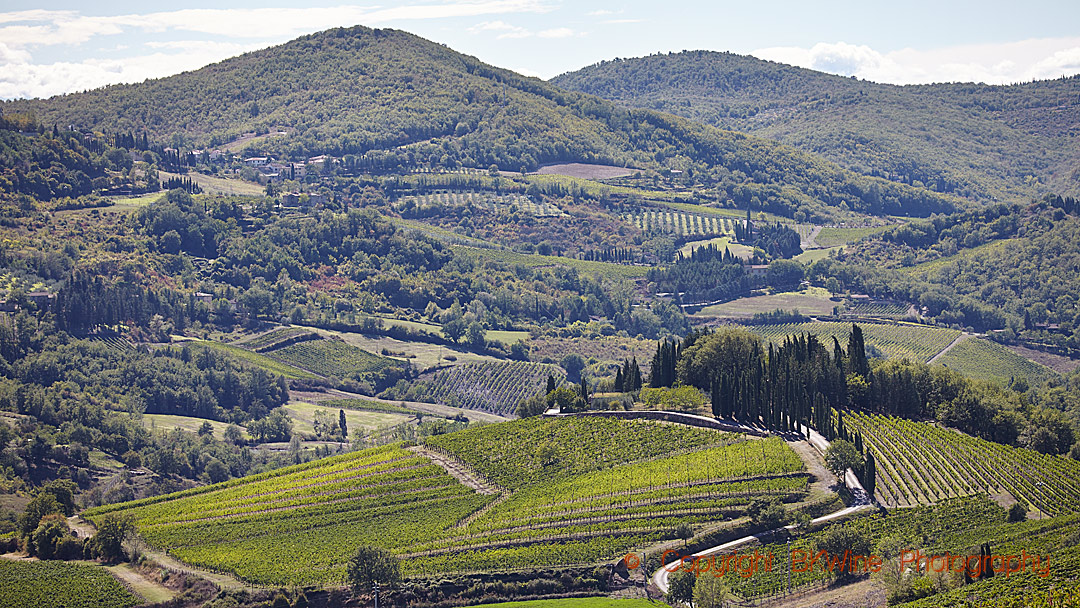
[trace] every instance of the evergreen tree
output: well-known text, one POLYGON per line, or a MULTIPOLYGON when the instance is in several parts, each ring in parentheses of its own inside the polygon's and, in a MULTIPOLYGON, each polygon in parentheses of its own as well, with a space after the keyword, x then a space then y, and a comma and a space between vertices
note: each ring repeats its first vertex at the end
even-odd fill
POLYGON ((342 438, 346 441, 348 438, 348 430, 346 417, 343 409, 339 409, 339 426, 342 438))
POLYGON ((547 378, 546 388, 545 395, 550 393, 555 390, 556 386, 555 380, 553 376, 549 374, 547 378))
POLYGON ((849 360, 850 372, 868 378, 870 370, 865 351, 865 347, 863 333, 859 325, 853 324, 851 334, 849 338, 848 350, 847 355, 849 360))
POLYGON ((872 452, 867 453, 864 468, 863 485, 871 501, 873 501, 875 492, 876 480, 876 464, 872 452))

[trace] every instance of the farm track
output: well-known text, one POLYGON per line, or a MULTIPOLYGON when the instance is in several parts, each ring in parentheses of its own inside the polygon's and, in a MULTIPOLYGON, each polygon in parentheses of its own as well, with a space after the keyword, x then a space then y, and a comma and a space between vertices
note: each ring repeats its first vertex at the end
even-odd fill
POLYGON ((471 488, 482 494, 499 494, 500 490, 495 485, 483 478, 480 474, 461 462, 445 454, 429 449, 424 446, 418 445, 406 448, 410 451, 425 457, 443 468, 450 475, 467 487, 471 488))
POLYGON ((927 365, 931 365, 951 350, 961 342, 974 336, 970 335, 972 334, 962 333, 942 350, 927 361, 927 365))

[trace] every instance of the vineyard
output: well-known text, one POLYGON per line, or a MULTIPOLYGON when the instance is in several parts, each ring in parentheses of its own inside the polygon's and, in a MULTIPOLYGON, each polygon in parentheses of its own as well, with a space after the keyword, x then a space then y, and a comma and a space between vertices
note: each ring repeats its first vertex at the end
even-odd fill
POLYGON ((265 355, 251 351, 241 347, 218 342, 197 340, 184 343, 199 348, 209 348, 223 352, 234 358, 269 372, 283 376, 289 379, 307 379, 316 378, 314 374, 265 355))
POLYGON ((127 608, 142 603, 105 569, 99 566, 77 564, 59 561, 16 561, 0 559, 0 606, 10 607, 59 608, 127 608))
POLYGON ((743 221, 735 218, 727 218, 709 214, 663 209, 644 209, 624 216, 625 220, 647 234, 664 233, 669 233, 681 236, 694 236, 707 237, 733 235, 735 230, 734 224, 743 221))
POLYGON ((845 315, 864 317, 874 317, 894 319, 900 319, 905 317, 909 314, 910 305, 892 302, 855 302, 845 307, 845 315))
MULTIPOLYGON (((945 348, 962 332, 956 330, 917 325, 895 325, 861 324, 868 350, 875 349, 888 358, 926 362, 945 348)), ((826 322, 810 322, 806 323, 753 326, 749 328, 752 332, 759 334, 768 342, 779 344, 786 338, 794 334, 811 333, 828 345, 834 337, 845 346, 852 327, 851 323, 826 322)))
POLYGON ((968 376, 975 378, 995 381, 1003 384, 1015 378, 1024 378, 1032 385, 1038 385, 1060 376, 1054 370, 1025 358, 1003 346, 982 338, 974 338, 962 341, 935 362, 968 376))
POLYGON ((405 205, 411 205, 415 211, 421 215, 428 215, 431 211, 445 207, 470 206, 491 211, 503 209, 520 212, 537 217, 569 217, 566 213, 557 206, 545 201, 536 202, 532 197, 522 194, 494 194, 490 192, 466 191, 442 191, 433 193, 407 197, 397 204, 400 209, 405 205))
MULTIPOLYGON (((752 577, 743 577, 733 570, 724 575, 724 581, 736 595, 744 599, 760 599, 784 594, 788 587, 789 568, 791 577, 790 589, 794 590, 833 581, 836 576, 819 565, 802 573, 791 567, 793 554, 798 558, 802 552, 811 554, 815 552, 817 542, 829 528, 843 528, 855 531, 871 541, 872 546, 882 539, 894 539, 901 542, 904 548, 938 549, 965 552, 968 548, 966 538, 988 527, 1003 525, 1005 513, 1001 507, 983 497, 954 500, 932 507, 894 510, 883 516, 877 515, 860 517, 844 523, 838 523, 807 535, 793 536, 790 543, 780 542, 742 551, 756 551, 774 556, 774 569, 755 573, 752 577), (933 548, 924 546, 927 539, 935 540, 933 548)), ((796 561, 796 567, 803 565, 801 561, 796 561)))
POLYGON ((423 388, 417 400, 500 414, 513 413, 521 401, 541 391, 548 375, 553 375, 560 383, 565 374, 561 368, 553 365, 517 361, 469 363, 438 371, 430 379, 418 381, 418 385, 423 388))
POLYGON ((843 418, 852 430, 859 430, 878 464, 875 496, 882 504, 893 506, 928 505, 952 498, 982 493, 993 495, 1010 494, 1024 505, 1050 515, 1080 513, 1080 462, 1068 458, 1045 455, 1029 449, 1012 447, 983 440, 931 424, 903 419, 851 412, 843 418))
POLYGON ((346 563, 360 544, 374 544, 398 551, 442 533, 458 521, 492 499, 468 489, 427 459, 394 445, 324 459, 268 473, 167 496, 91 510, 86 515, 92 519, 108 511, 123 510, 133 515, 142 538, 181 560, 215 570, 229 571, 249 581, 282 585, 307 585, 343 582, 346 563))
POLYGON ((93 342, 97 342, 119 352, 126 352, 135 350, 135 346, 128 340, 119 336, 92 336, 87 339, 93 342))
POLYGON ((291 342, 300 340, 318 338, 316 334, 304 328, 294 327, 280 327, 268 332, 254 336, 245 340, 238 342, 237 345, 257 352, 262 352, 267 350, 271 350, 286 342, 291 342))
POLYGON ((342 378, 361 377, 369 373, 375 372, 400 364, 395 360, 375 355, 338 339, 320 339, 301 342, 267 352, 270 356, 289 365, 321 375, 342 378))
POLYGON ((426 440, 427 445, 448 452, 497 484, 512 489, 589 472, 593 470, 666 454, 731 443, 738 440, 739 436, 706 429, 656 423, 651 421, 585 417, 539 418, 534 417, 469 429, 463 432, 431 437, 426 440))
POLYGON ((91 521, 113 511, 132 514, 142 539, 181 560, 263 584, 288 586, 334 584, 344 581, 346 563, 361 543, 382 546, 400 555, 406 576, 434 576, 452 572, 596 563, 672 536, 679 523, 703 524, 740 518, 751 500, 768 495, 791 503, 806 498, 808 478, 802 460, 779 438, 749 441, 738 435, 653 422, 578 418, 540 419, 535 418, 429 437, 425 449, 438 451, 485 476, 501 490, 498 496, 472 491, 422 454, 396 444, 324 459, 211 486, 88 510, 91 521))

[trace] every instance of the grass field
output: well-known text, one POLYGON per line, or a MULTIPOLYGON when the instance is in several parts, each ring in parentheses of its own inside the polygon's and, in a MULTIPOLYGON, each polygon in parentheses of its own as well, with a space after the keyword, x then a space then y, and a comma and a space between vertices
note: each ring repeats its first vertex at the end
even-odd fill
POLYGON ((962 250, 953 255, 943 257, 909 267, 899 269, 902 273, 921 275, 932 273, 942 268, 957 262, 961 262, 974 257, 990 254, 1001 254, 1018 245, 1024 239, 1005 239, 988 242, 972 248, 962 250))
POLYGON ((753 248, 748 246, 732 242, 730 237, 725 236, 711 239, 692 241, 685 244, 679 251, 684 256, 689 256, 692 250, 715 245, 718 250, 722 251, 726 248, 734 255, 741 258, 746 259, 752 256, 753 248))
POLYGON ((352 409, 329 407, 298 401, 291 401, 280 408, 288 414, 293 421, 293 428, 295 432, 314 435, 313 423, 317 412, 325 412, 331 416, 334 421, 338 420, 339 411, 344 411, 348 428, 350 432, 357 429, 374 430, 381 427, 393 426, 408 420, 411 416, 393 413, 363 411, 352 409))
POLYGON ((188 343, 211 348, 224 352, 236 358, 272 373, 278 374, 290 379, 308 379, 315 378, 315 375, 273 358, 235 346, 218 342, 197 340, 193 340, 188 343))
POLYGON ((322 375, 342 378, 357 377, 369 373, 378 371, 398 363, 390 358, 376 355, 337 339, 321 339, 295 343, 269 352, 271 356, 297 368, 301 368, 322 375))
POLYGON ((823 259, 828 258, 831 252, 842 249, 843 246, 828 247, 830 248, 814 249, 808 250, 794 257, 793 259, 805 265, 809 265, 816 261, 823 259))
POLYGON ((163 181, 170 178, 185 178, 190 179, 201 187, 204 193, 211 194, 224 194, 254 196, 260 196, 265 194, 265 188, 257 184, 237 179, 227 179, 204 175, 196 172, 190 172, 184 175, 167 172, 159 171, 159 176, 163 181))
POLYGON ((864 237, 883 231, 889 227, 887 224, 882 226, 843 228, 823 227, 815 239, 818 246, 825 248, 840 246, 852 243, 864 237))
POLYGON ((373 353, 383 354, 385 349, 388 356, 409 360, 421 371, 440 364, 444 365, 451 362, 443 358, 451 355, 456 363, 496 361, 496 358, 442 345, 425 342, 405 341, 383 336, 368 336, 363 334, 322 330, 317 330, 320 334, 339 336, 347 343, 373 353))
POLYGON ((615 336, 583 337, 570 338, 566 337, 542 336, 529 342, 530 348, 530 358, 535 361, 547 359, 558 361, 566 355, 576 353, 586 359, 595 358, 599 361, 621 362, 625 359, 636 357, 640 366, 644 367, 648 365, 656 350, 656 341, 640 340, 615 336))
POLYGON ((1050 368, 1022 357, 1004 346, 982 338, 970 338, 960 342, 935 362, 973 378, 989 380, 1004 384, 1014 378, 1025 378, 1030 385, 1039 385, 1051 379, 1060 378, 1059 374, 1050 368))
MULTIPOLYGON (((863 331, 868 351, 877 350, 885 357, 925 362, 946 348, 961 332, 954 330, 911 324, 872 324, 866 323, 859 326, 863 331)), ((812 333, 828 345, 834 336, 845 347, 852 327, 851 323, 831 322, 807 322, 809 323, 752 326, 749 330, 762 336, 768 341, 780 343, 787 337, 795 334, 812 333)))
POLYGON ((819 288, 811 288, 800 292, 786 292, 777 294, 744 298, 706 307, 695 315, 704 316, 750 318, 756 313, 772 312, 777 309, 782 309, 790 311, 797 309, 804 315, 831 315, 834 307, 839 304, 830 300, 827 292, 819 288))
POLYGON ((577 269, 579 272, 599 275, 606 278, 637 278, 644 277, 650 268, 643 266, 624 265, 604 262, 581 260, 557 256, 546 256, 535 254, 527 254, 504 250, 484 249, 468 247, 457 245, 450 245, 456 253, 503 262, 510 265, 520 264, 529 267, 539 267, 560 266, 577 269))
POLYGON ((229 424, 225 422, 185 416, 162 414, 142 414, 142 423, 145 428, 153 428, 159 431, 164 431, 176 428, 196 434, 204 423, 208 422, 212 425, 214 437, 218 439, 223 439, 225 430, 229 424))

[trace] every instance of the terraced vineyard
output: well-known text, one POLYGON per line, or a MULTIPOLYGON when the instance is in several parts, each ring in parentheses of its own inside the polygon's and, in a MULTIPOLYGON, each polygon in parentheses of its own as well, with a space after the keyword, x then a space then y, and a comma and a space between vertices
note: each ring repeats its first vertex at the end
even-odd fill
POLYGON ((101 343, 110 348, 122 352, 132 351, 136 348, 130 341, 119 336, 92 336, 88 338, 88 340, 101 343))
POLYGON ((258 352, 271 349, 283 342, 311 334, 310 330, 298 327, 280 327, 270 331, 238 342, 237 345, 258 352))
POLYGON ((127 608, 142 603, 103 567, 57 561, 15 561, 0 559, 0 606, 9 607, 60 608, 127 608))
POLYGON ((395 445, 366 450, 168 496, 90 510, 86 515, 92 519, 110 511, 129 511, 135 518, 140 534, 148 542, 189 563, 230 572, 254 582, 292 586, 343 582, 346 562, 360 544, 375 544, 397 551, 435 536, 492 499, 466 488, 435 463, 395 445))
POLYGON ((496 194, 489 192, 467 191, 444 191, 408 197, 398 204, 410 204, 421 210, 441 207, 472 206, 491 211, 516 208, 519 212, 538 217, 568 217, 566 213, 557 206, 546 201, 535 201, 532 197, 522 194, 496 194))
POLYGON ((665 209, 645 209, 625 216, 625 220, 647 234, 664 233, 669 233, 682 236, 697 236, 706 237, 730 235, 734 235, 734 223, 742 220, 720 217, 711 214, 680 211, 665 209))
POLYGON ((729 444, 739 440, 739 436, 706 429, 664 424, 641 420, 627 420, 593 417, 563 417, 554 419, 533 417, 470 429, 466 432, 428 437, 426 445, 450 453, 492 481, 504 487, 513 489, 589 472, 593 470, 671 453, 729 444))
POLYGON ((1054 370, 1025 358, 997 343, 981 338, 971 338, 959 343, 935 362, 974 378, 996 381, 1003 384, 1014 378, 1024 378, 1032 385, 1039 385, 1052 379, 1061 377, 1054 370))
POLYGON ((1049 456, 1032 450, 1007 446, 972 437, 956 431, 921 422, 850 411, 844 417, 851 430, 860 430, 868 447, 874 454, 877 464, 876 499, 887 506, 927 505, 951 498, 983 493, 995 495, 1007 492, 1021 502, 1049 515, 1080 513, 1080 462, 1065 457, 1049 456))
MULTIPOLYGON (((868 347, 873 347, 889 358, 926 362, 945 348, 962 333, 957 330, 939 328, 912 324, 894 325, 860 324, 868 347)), ((810 333, 816 335, 828 345, 834 336, 845 346, 852 327, 851 323, 827 322, 808 322, 793 324, 765 325, 749 327, 750 331, 761 335, 766 341, 780 344, 787 337, 793 334, 810 333)))
POLYGON ((456 366, 436 372, 433 377, 424 384, 424 390, 419 400, 500 414, 513 413, 522 400, 542 391, 547 375, 554 375, 559 382, 566 375, 561 368, 553 365, 516 361, 471 363, 456 366))
POLYGON ((398 444, 343 455, 220 484, 88 511, 91 521, 109 512, 128 512, 134 517, 141 537, 179 559, 264 584, 292 586, 341 583, 347 561, 361 543, 382 546, 400 555, 406 576, 434 576, 451 572, 596 563, 671 536, 679 522, 711 522, 740 516, 751 499, 768 495, 794 502, 807 495, 807 477, 800 459, 780 438, 746 441, 737 435, 652 422, 572 419, 533 419, 474 428, 429 439, 428 449, 441 451, 480 473, 496 472, 505 485, 499 497, 466 488, 429 459, 398 444), (490 464, 481 456, 490 450, 490 464))
POLYGON ((319 339, 292 344, 283 348, 268 351, 267 354, 290 365, 322 375, 343 378, 356 377, 400 364, 392 359, 375 355, 357 347, 348 344, 341 340, 331 339, 319 339))

